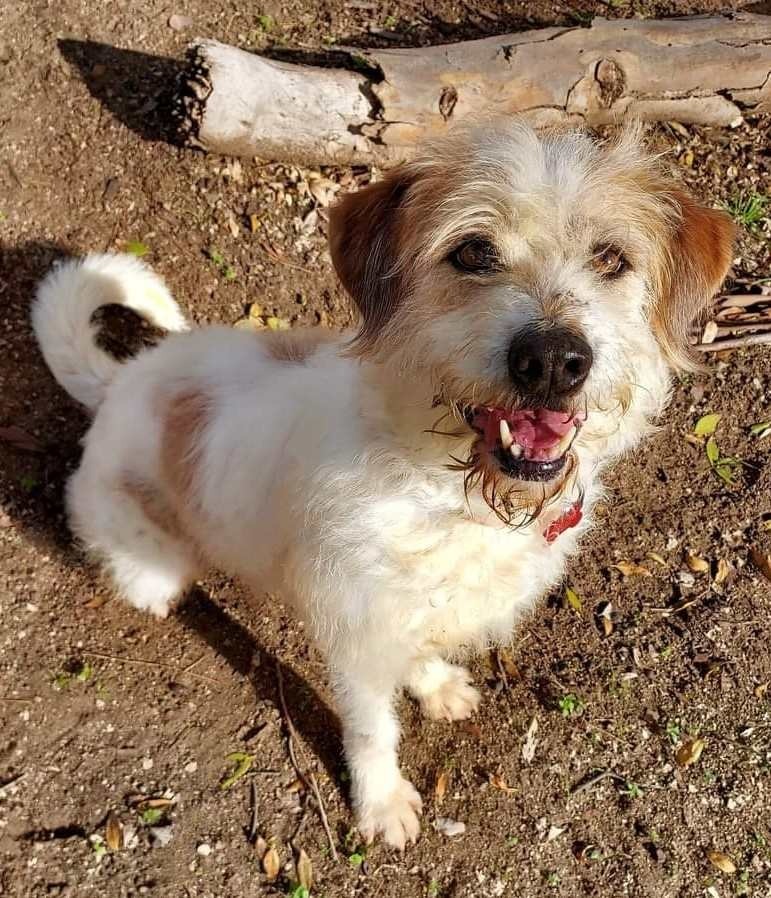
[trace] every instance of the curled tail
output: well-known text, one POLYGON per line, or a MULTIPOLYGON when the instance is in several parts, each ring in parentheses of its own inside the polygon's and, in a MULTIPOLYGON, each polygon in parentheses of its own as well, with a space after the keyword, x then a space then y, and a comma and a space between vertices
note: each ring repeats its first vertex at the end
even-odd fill
POLYGON ((99 347, 96 341, 97 328, 92 322, 92 315, 102 306, 114 304, 129 308, 158 328, 176 332, 188 330, 188 325, 162 279, 134 256, 115 254, 92 254, 80 260, 69 260, 53 268, 39 285, 31 314, 34 331, 46 363, 60 385, 85 406, 94 411, 102 401, 106 389, 121 363, 99 347))

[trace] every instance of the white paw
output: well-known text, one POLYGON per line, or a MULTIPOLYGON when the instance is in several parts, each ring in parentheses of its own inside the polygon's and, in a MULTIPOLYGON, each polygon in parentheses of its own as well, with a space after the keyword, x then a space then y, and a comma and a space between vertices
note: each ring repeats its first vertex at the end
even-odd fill
POLYGON ((421 708, 426 716, 433 719, 453 721, 467 719, 477 710, 481 700, 481 696, 478 690, 470 684, 471 678, 468 671, 460 667, 448 667, 446 678, 432 691, 419 697, 421 708))
POLYGON ((372 842, 376 835, 382 835, 385 842, 391 847, 403 850, 406 844, 416 840, 420 830, 419 816, 422 811, 422 801, 418 793, 408 780, 401 778, 394 790, 383 800, 370 802, 366 801, 362 802, 358 815, 358 829, 367 843, 372 842))

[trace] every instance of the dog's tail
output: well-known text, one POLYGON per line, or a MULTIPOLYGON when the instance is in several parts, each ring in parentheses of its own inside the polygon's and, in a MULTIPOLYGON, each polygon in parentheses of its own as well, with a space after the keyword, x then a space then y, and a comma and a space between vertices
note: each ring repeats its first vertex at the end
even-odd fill
POLYGON ((69 260, 52 269, 39 286, 32 310, 32 324, 45 361, 60 385, 90 410, 95 411, 103 399, 106 389, 121 364, 96 343, 97 328, 91 318, 100 307, 113 304, 129 308, 158 328, 173 332, 186 331, 189 327, 180 309, 161 278, 134 256, 117 254, 92 254, 80 260, 69 260))

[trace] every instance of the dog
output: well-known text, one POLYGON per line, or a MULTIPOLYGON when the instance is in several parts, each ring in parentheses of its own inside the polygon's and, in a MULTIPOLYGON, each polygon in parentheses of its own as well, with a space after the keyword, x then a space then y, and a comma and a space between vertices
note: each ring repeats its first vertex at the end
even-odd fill
POLYGON ((606 144, 576 130, 538 134, 521 123, 495 122, 453 132, 371 185, 346 196, 330 211, 330 243, 333 266, 362 316, 358 332, 339 335, 321 330, 257 333, 215 326, 191 330, 163 282, 134 257, 98 254, 54 268, 40 285, 31 315, 43 356, 58 382, 94 414, 79 468, 67 484, 67 503, 72 529, 87 551, 101 560, 121 598, 162 618, 211 562, 259 592, 286 596, 326 657, 341 722, 358 829, 368 842, 378 835, 399 850, 419 836, 420 795, 400 771, 395 697, 404 687, 433 719, 461 720, 476 711, 481 697, 458 660, 471 651, 508 640, 518 619, 558 580, 591 520, 603 468, 650 432, 669 399, 673 371, 691 366, 687 335, 724 279, 732 259, 733 225, 725 213, 703 206, 673 181, 632 130, 606 144), (125 305, 170 335, 122 365, 98 347, 92 315, 105 304, 125 305))

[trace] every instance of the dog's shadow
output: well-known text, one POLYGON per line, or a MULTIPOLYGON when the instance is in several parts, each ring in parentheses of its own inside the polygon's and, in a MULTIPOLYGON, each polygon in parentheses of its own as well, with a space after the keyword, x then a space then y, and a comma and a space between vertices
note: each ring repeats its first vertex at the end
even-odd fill
MULTIPOLYGON (((81 439, 90 424, 86 412, 57 385, 39 353, 30 324, 30 306, 37 284, 56 260, 69 255, 64 247, 53 243, 31 242, 12 248, 0 247, 0 304, 8 328, 2 338, 0 356, 0 527, 13 528, 27 545, 35 545, 39 555, 55 557, 64 564, 83 569, 84 557, 74 544, 67 525, 63 497, 65 481, 78 465, 81 439)), ((200 589, 192 591, 176 615, 181 625, 216 652, 237 675, 249 677, 258 699, 269 701, 280 709, 276 668, 281 671, 288 711, 298 732, 335 779, 339 774, 341 751, 336 718, 314 688, 297 672, 259 645, 252 634, 200 589)))

